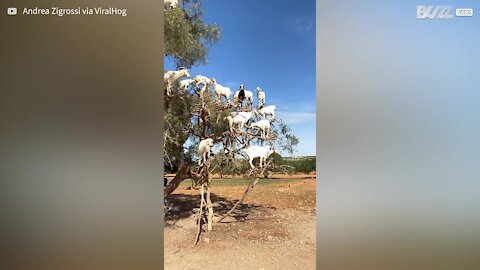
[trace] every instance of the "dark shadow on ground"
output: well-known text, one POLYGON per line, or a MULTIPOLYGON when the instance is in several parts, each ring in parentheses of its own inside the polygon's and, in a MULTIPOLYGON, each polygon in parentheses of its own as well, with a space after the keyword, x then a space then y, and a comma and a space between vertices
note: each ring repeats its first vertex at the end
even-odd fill
MULTIPOLYGON (((168 202, 174 207, 165 215, 165 226, 168 227, 175 224, 179 220, 189 218, 196 214, 200 206, 200 194, 196 195, 176 194, 170 194, 167 198, 168 202)), ((266 211, 269 209, 277 209, 273 207, 256 204, 250 204, 240 203, 231 215, 233 217, 238 221, 244 221, 247 219, 248 215, 256 211, 266 211)), ((215 216, 221 216, 227 213, 234 205, 239 200, 230 200, 224 197, 219 196, 214 193, 211 193, 211 200, 212 202, 215 216)))

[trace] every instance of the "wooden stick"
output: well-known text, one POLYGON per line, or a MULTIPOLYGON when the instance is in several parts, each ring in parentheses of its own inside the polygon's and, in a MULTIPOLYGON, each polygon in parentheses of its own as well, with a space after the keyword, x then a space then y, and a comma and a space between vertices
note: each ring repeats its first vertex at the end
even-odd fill
POLYGON ((193 246, 195 246, 198 242, 200 237, 201 229, 202 211, 203 207, 204 195, 204 184, 202 184, 201 189, 201 199, 199 212, 197 220, 197 232, 195 237, 193 246))
POLYGON ((208 211, 207 221, 208 223, 208 231, 210 231, 212 230, 213 214, 213 208, 210 196, 210 186, 211 185, 207 184, 206 189, 206 207, 208 211))
POLYGON ((257 179, 252 179, 243 195, 240 200, 238 200, 234 206, 224 215, 218 220, 215 222, 218 223, 220 222, 232 213, 240 203, 244 202, 243 201, 253 188, 258 181, 258 177, 257 179))

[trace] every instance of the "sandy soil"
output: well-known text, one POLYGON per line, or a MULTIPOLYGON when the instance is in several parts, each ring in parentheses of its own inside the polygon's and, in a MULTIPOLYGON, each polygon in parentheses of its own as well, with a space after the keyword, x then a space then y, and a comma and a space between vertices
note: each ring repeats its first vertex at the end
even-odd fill
MULTIPOLYGON (((199 196, 197 190, 186 190, 184 186, 179 187, 171 196, 170 200, 176 207, 165 217, 164 240, 164 248, 165 269, 315 269, 315 252, 316 248, 315 233, 315 179, 300 179, 285 183, 277 183, 265 185, 257 185, 235 212, 232 218, 227 219, 222 223, 215 223, 212 232, 201 232, 201 242, 192 248, 195 234, 195 225, 194 214, 199 205, 199 196)), ((246 187, 242 186, 214 186, 212 190, 212 200, 217 216, 229 210, 236 200, 240 198, 246 187)))

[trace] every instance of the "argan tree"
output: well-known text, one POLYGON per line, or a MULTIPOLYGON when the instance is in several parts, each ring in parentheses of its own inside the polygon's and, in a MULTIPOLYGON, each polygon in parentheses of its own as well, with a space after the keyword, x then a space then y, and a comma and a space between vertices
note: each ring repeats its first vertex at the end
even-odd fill
MULTIPOLYGON (((172 96, 165 95, 165 138, 166 170, 173 170, 176 174, 174 178, 165 188, 165 196, 173 192, 184 179, 191 179, 194 187, 200 190, 200 209, 197 219, 198 230, 195 239, 196 244, 201 230, 202 220, 206 220, 208 230, 212 230, 212 224, 231 214, 253 188, 259 179, 275 169, 270 163, 262 169, 252 169, 247 164, 242 150, 252 145, 269 145, 278 151, 293 152, 298 140, 295 136, 290 133, 290 129, 279 119, 272 121, 272 128, 268 138, 261 138, 259 130, 250 129, 249 123, 246 128, 242 130, 237 129, 231 132, 226 116, 241 111, 250 111, 254 108, 246 108, 242 106, 234 106, 226 102, 214 99, 208 84, 197 87, 194 83, 187 89, 180 88, 178 82, 173 87, 172 96), (242 174, 252 179, 244 195, 226 215, 215 219, 210 194, 211 188, 210 184, 212 171, 224 174, 242 174), (193 163, 196 158, 199 141, 211 137, 215 143, 215 157, 210 157, 200 165, 193 163), (204 95, 199 91, 204 88, 204 95)), ((166 56, 172 58, 177 66, 191 67, 197 64, 203 64, 207 63, 208 47, 219 39, 220 31, 217 25, 206 25, 202 19, 201 2, 197 0, 184 0, 181 8, 166 9, 165 14, 165 32, 166 56)), ((261 116, 255 116, 252 121, 260 120, 261 116)), ((215 73, 208 76, 214 77, 215 73)))

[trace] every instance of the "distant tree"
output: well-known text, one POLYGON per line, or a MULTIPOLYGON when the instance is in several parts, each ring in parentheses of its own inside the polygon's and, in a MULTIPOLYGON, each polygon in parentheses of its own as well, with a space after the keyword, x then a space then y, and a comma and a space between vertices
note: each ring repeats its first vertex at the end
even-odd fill
POLYGON ((312 172, 316 170, 316 158, 314 157, 304 157, 306 158, 292 159, 287 159, 285 158, 282 163, 282 165, 292 166, 294 172, 299 173, 308 173, 312 172))
POLYGON ((272 155, 272 164, 275 165, 283 165, 283 158, 279 153, 275 153, 273 154, 272 155))

